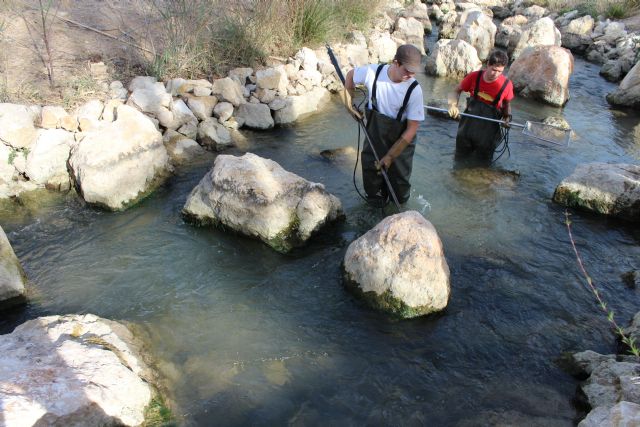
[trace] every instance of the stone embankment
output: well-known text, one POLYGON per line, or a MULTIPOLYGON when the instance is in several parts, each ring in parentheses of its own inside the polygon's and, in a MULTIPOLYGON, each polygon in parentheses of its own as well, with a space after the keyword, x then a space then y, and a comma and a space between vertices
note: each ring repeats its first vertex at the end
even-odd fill
MULTIPOLYGON (((262 69, 242 68, 232 69, 227 76, 212 81, 177 78, 161 83, 152 77, 142 76, 134 78, 126 88, 118 81, 110 82, 108 99, 91 100, 70 113, 60 106, 31 106, 0 103, 0 198, 8 198, 40 187, 64 192, 74 187, 86 202, 110 210, 123 210, 135 204, 152 192, 170 176, 175 165, 207 157, 206 151, 219 152, 235 145, 242 137, 240 129, 262 130, 293 123, 302 116, 319 110, 329 98, 329 94, 341 88, 333 67, 324 49, 303 48, 292 57, 262 69)), ((398 45, 408 42, 415 43, 424 53, 424 34, 431 28, 426 5, 417 2, 407 8, 392 4, 380 14, 371 32, 366 35, 358 31, 350 32, 349 43, 335 43, 333 49, 344 69, 372 62, 386 62, 392 59, 398 45)))

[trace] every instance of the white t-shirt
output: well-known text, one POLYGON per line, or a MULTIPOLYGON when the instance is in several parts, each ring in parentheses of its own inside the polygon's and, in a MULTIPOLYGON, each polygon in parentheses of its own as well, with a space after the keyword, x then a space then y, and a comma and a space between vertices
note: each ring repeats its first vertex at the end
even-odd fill
MULTIPOLYGON (((403 102, 407 91, 415 79, 414 77, 406 81, 395 83, 391 81, 388 75, 389 65, 385 65, 378 77, 376 88, 377 109, 381 113, 395 120, 403 102)), ((423 95, 420 85, 417 85, 412 92, 405 111, 401 120, 405 120, 424 121, 424 116, 423 95)), ((371 108, 371 100, 373 85, 378 64, 370 64, 370 65, 354 68, 353 82, 357 85, 363 84, 367 87, 369 94, 368 107, 371 108)))

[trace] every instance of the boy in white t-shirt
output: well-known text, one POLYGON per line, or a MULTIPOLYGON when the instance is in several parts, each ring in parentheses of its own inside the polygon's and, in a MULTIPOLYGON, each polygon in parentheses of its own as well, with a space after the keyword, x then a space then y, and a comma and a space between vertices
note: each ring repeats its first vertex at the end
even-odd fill
POLYGON ((343 101, 348 109, 358 120, 362 119, 362 114, 353 108, 351 97, 356 85, 365 85, 368 90, 368 103, 366 111, 366 127, 381 162, 377 163, 369 144, 365 144, 361 154, 363 183, 368 198, 385 203, 389 196, 388 189, 378 170, 383 167, 387 172, 392 187, 400 203, 406 202, 409 198, 412 163, 415 146, 414 139, 420 122, 424 120, 424 111, 422 90, 413 75, 421 69, 421 53, 415 46, 407 44, 399 47, 391 64, 374 64, 355 68, 347 73, 343 95, 343 101))

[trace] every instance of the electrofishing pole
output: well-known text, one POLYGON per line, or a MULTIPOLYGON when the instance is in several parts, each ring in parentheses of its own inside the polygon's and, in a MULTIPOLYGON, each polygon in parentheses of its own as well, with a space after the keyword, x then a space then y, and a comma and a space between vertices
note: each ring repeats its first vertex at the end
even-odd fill
MULTIPOLYGON (((375 149, 372 141, 364 123, 364 119, 353 117, 356 120, 365 136, 365 138, 371 149, 377 164, 380 164, 380 160, 375 149)), ((395 205, 399 212, 401 211, 400 205, 396 195, 393 189, 384 166, 380 165, 380 172, 387 186, 390 195, 395 205)), ((345 83, 345 79, 337 59, 334 54, 328 42, 326 45, 327 52, 338 76, 344 87, 345 83)))

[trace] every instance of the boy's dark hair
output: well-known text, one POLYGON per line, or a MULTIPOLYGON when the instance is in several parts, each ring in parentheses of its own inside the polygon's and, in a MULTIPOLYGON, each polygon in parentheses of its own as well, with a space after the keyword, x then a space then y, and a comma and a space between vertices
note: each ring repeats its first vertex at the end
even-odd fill
POLYGON ((507 66, 509 61, 508 55, 503 51, 499 50, 495 50, 491 51, 488 60, 488 65, 490 65, 507 66))

